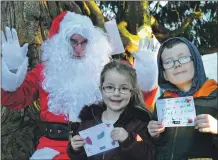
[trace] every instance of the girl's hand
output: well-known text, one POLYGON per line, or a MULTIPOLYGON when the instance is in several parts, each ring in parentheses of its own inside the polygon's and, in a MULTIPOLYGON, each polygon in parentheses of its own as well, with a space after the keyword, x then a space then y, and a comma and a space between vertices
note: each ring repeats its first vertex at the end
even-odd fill
POLYGON ((151 120, 153 121, 150 121, 147 128, 148 128, 148 131, 151 136, 151 137, 156 138, 157 138, 161 135, 159 134, 165 131, 165 127, 163 126, 161 122, 155 121, 151 120))
POLYGON ((71 140, 71 145, 73 149, 73 150, 77 151, 81 149, 81 146, 82 148, 85 144, 84 138, 83 140, 79 135, 75 135, 71 140))
POLYGON ((127 139, 128 135, 128 133, 124 128, 120 127, 118 127, 114 128, 111 132, 111 136, 113 140, 118 140, 116 141, 122 142, 127 139))
POLYGON ((196 116, 195 120, 195 124, 198 128, 200 132, 208 133, 217 134, 218 134, 218 125, 217 127, 218 123, 217 119, 216 119, 210 115, 208 114, 201 114, 197 116, 196 116))

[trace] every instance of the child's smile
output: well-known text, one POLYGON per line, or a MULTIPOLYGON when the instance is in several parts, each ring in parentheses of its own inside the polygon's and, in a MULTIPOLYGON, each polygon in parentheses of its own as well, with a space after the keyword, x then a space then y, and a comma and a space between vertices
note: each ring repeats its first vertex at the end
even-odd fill
POLYGON ((178 72, 177 72, 173 75, 180 75, 184 73, 186 73, 186 71, 180 71, 178 72))
POLYGON ((132 86, 128 76, 125 75, 120 73, 114 69, 113 70, 107 71, 105 77, 105 79, 103 85, 105 87, 105 91, 103 88, 102 93, 102 94, 104 101, 108 108, 115 111, 119 110, 123 110, 128 104, 131 96, 131 91, 128 92, 125 91, 132 88, 132 86), (127 93, 120 93, 122 92, 126 92, 127 93))
POLYGON ((109 99, 113 102, 118 103, 122 102, 122 100, 115 100, 109 99))

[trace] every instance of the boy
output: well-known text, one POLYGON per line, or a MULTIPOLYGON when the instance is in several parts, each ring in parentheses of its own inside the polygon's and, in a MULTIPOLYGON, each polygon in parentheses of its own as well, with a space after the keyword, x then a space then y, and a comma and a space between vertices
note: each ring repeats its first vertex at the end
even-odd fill
POLYGON ((156 139, 157 145, 157 160, 186 160, 190 158, 207 158, 218 159, 217 152, 218 148, 217 121, 218 117, 217 96, 217 82, 214 80, 208 80, 206 77, 201 56, 195 46, 185 38, 176 37, 169 39, 162 44, 159 50, 158 57, 158 71, 159 69, 158 83, 160 87, 165 90, 164 94, 159 99, 168 98, 172 98, 189 96, 193 96, 195 105, 196 113, 195 123, 196 127, 177 127, 165 128, 157 119, 155 115, 155 121, 149 121, 148 130, 151 136, 156 139))

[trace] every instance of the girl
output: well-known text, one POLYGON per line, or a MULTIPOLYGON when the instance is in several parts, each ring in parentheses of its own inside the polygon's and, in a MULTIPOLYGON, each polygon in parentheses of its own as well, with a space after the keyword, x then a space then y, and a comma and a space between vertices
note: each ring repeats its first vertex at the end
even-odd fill
POLYGON ((71 140, 68 146, 68 154, 71 159, 76 160, 95 160, 99 159, 110 160, 145 160, 153 160, 155 155, 155 149, 150 136, 147 129, 147 125, 150 120, 150 113, 146 110, 139 90, 136 83, 136 70, 125 64, 120 63, 116 61, 112 61, 105 66, 101 73, 100 84, 100 89, 102 94, 103 100, 100 104, 93 104, 89 106, 85 106, 80 113, 81 124, 78 130, 79 131, 83 130, 103 122, 104 123, 112 123, 114 127, 111 133, 112 139, 119 142, 119 147, 110 150, 90 157, 87 157, 83 147, 85 145, 85 141, 78 135, 75 135, 71 140))
POLYGON ((217 82, 214 80, 208 80, 206 77, 201 56, 195 46, 185 38, 180 37, 176 37, 168 40, 163 43, 159 50, 158 57, 158 66, 159 70, 158 83, 160 87, 165 90, 164 94, 159 98, 172 98, 188 96, 193 96, 195 105, 196 113, 195 123, 196 127, 180 127, 164 128, 161 123, 156 120, 149 122, 148 129, 151 136, 157 138, 157 160, 186 160, 194 158, 209 158, 214 160, 218 160, 218 143, 217 120, 218 116, 217 97, 217 82))

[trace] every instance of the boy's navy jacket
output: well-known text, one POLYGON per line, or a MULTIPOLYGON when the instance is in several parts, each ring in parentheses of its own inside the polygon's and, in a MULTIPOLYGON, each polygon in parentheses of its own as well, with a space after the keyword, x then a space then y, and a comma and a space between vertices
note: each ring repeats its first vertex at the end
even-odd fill
MULTIPOLYGON (((193 127, 171 127, 166 129, 156 141, 156 149, 157 147, 156 156, 157 154, 156 160, 188 160, 188 158, 213 158, 213 160, 218 160, 218 135, 214 135, 209 133, 202 133, 193 127)), ((196 115, 203 114, 209 114, 218 120, 217 96, 217 89, 213 90, 217 86, 216 81, 208 80, 205 84, 201 89, 199 93, 194 95, 194 100, 196 112, 196 115), (213 91, 207 96, 202 95, 202 93, 207 93, 207 91, 204 92, 203 90, 208 90, 213 91)), ((167 92, 159 98, 161 99, 166 98, 174 98, 176 94, 173 92, 167 92)), ((156 108, 153 120, 154 119, 157 120, 156 113, 156 108)))
MULTIPOLYGON (((218 160, 218 135, 213 134, 209 133, 202 133, 197 129, 193 127, 167 127, 165 130, 156 141, 157 151, 156 149, 157 160, 187 160, 190 158, 213 158, 213 160, 218 160)), ((187 92, 183 92, 179 90, 176 86, 165 80, 163 73, 161 61, 161 52, 158 53, 158 61, 159 74, 158 81, 159 87, 165 90, 164 94, 159 99, 167 98, 171 98, 189 96, 193 96, 196 110, 196 115, 203 114, 208 114, 212 116, 216 119, 218 119, 217 88, 217 82, 214 80, 208 80, 206 77, 204 68, 200 53, 194 45, 186 39, 181 37, 176 37, 174 38, 179 39, 185 43, 188 47, 190 51, 193 58, 194 68, 195 66, 195 72, 191 89, 187 92)), ((157 120, 156 108, 153 115, 153 119, 157 120)))

